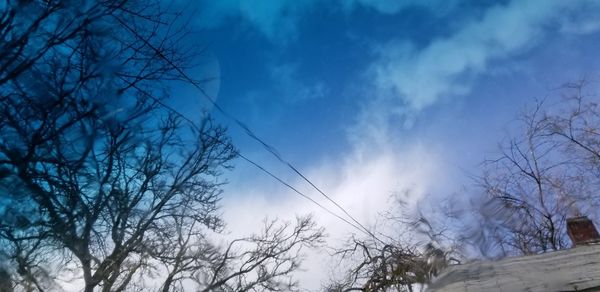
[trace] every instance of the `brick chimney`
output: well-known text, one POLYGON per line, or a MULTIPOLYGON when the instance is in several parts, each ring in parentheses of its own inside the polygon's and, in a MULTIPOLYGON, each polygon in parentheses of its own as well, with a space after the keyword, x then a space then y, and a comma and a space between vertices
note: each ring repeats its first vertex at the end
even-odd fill
POLYGON ((570 238, 574 246, 578 246, 593 243, 600 243, 600 236, 595 226, 591 220, 585 216, 579 216, 581 217, 567 218, 567 231, 570 238))

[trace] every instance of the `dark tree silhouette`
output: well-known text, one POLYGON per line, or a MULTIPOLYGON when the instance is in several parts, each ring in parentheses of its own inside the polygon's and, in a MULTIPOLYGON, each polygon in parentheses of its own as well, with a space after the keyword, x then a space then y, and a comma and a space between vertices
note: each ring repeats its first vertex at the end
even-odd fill
POLYGON ((397 206, 384 213, 382 224, 389 227, 387 233, 391 230, 397 231, 397 236, 386 236, 372 229, 372 234, 381 234, 377 237, 359 238, 352 236, 343 247, 336 250, 335 254, 340 263, 336 271, 339 271, 340 267, 347 267, 344 273, 337 273, 327 285, 324 290, 332 292, 359 291, 405 291, 409 292, 423 290, 430 280, 450 264, 460 262, 458 251, 459 247, 447 237, 445 229, 438 230, 421 214, 409 214, 405 211, 406 206, 401 200, 397 200, 397 206))
POLYGON ((349 259, 356 262, 349 270, 343 279, 335 281, 327 286, 327 291, 337 292, 348 291, 413 291, 414 285, 426 283, 430 276, 430 266, 427 262, 426 256, 414 245, 406 246, 397 242, 386 244, 380 244, 371 240, 365 240, 353 239, 351 244, 347 248, 341 249, 336 253, 344 259, 349 259))
POLYGON ((0 256, 7 261, 5 269, 13 289, 27 291, 50 291, 60 289, 61 282, 81 286, 84 291, 145 291, 151 289, 169 291, 195 288, 206 291, 229 291, 287 289, 296 287, 289 274, 298 267, 300 247, 318 244, 323 234, 308 217, 300 218, 293 227, 272 222, 265 225, 264 233, 237 240, 226 246, 213 244, 210 236, 224 229, 218 210, 222 181, 219 177, 237 154, 223 129, 206 116, 197 121, 187 120, 167 106, 170 96, 169 85, 182 78, 181 73, 196 56, 181 43, 189 33, 187 23, 178 15, 162 8, 160 2, 118 0, 78 1, 9 1, 0 12, 0 181, 0 256))

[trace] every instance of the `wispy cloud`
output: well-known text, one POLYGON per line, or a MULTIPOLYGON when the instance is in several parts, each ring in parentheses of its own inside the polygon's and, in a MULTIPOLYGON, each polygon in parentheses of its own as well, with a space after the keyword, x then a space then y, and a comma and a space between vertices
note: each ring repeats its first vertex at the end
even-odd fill
MULTIPOLYGON (((449 176, 451 166, 443 159, 441 150, 427 143, 398 143, 391 133, 399 121, 396 117, 403 117, 404 128, 411 128, 412 118, 440 102, 468 94, 477 78, 487 73, 495 64, 535 49, 550 32, 569 33, 588 33, 600 29, 592 17, 585 17, 586 23, 577 17, 583 10, 574 10, 567 1, 515 1, 494 6, 466 21, 451 34, 432 38, 428 44, 421 46, 404 39, 391 40, 375 47, 376 58, 368 71, 368 86, 364 87, 363 107, 357 114, 355 123, 348 126, 348 135, 351 145, 341 160, 314 162, 303 171, 338 202, 363 222, 373 223, 379 211, 389 209, 389 195, 396 191, 411 189, 415 195, 414 202, 422 194, 429 192, 431 187, 449 184, 443 180, 449 176)), ((315 213, 319 222, 335 237, 341 237, 352 229, 286 189, 258 183, 251 178, 230 190, 224 204, 225 218, 234 233, 245 234, 260 222, 264 215, 289 219, 295 214, 315 213)), ((227 17, 241 17, 270 39, 285 38, 297 31, 299 16, 315 7, 315 1, 264 1, 274 6, 268 8, 254 7, 250 4, 261 0, 246 1, 214 1, 218 11, 227 17)), ((287 64, 273 67, 271 73, 278 86, 297 93, 294 100, 307 100, 323 95, 319 84, 312 86, 299 81, 298 65, 287 64)), ((397 1, 355 0, 346 8, 369 7, 381 13, 392 14, 412 5, 435 9, 422 3, 430 1, 397 1)), ((323 275, 323 263, 313 262, 307 269, 304 282, 317 284, 323 275)), ((301 181, 289 177, 295 186, 304 185, 300 190, 319 196, 301 181)), ((589 10, 597 11, 597 5, 591 5, 589 10)), ((320 197, 319 202, 327 203, 320 197)))
POLYGON ((227 21, 237 21, 241 23, 246 23, 270 40, 276 42, 286 42, 297 37, 297 23, 304 13, 316 4, 315 0, 280 1, 252 0, 206 0, 201 3, 202 10, 200 14, 199 22, 203 25, 211 27, 215 27, 223 24, 227 21))
MULTIPOLYGON (((494 61, 501 61, 529 51, 539 45, 546 36, 558 26, 569 24, 569 30, 594 30, 599 27, 588 18, 588 25, 584 27, 573 16, 574 9, 568 1, 537 1, 513 1, 507 4, 495 6, 489 9, 480 17, 466 23, 452 35, 435 39, 423 48, 418 48, 408 41, 396 40, 377 46, 375 50, 377 57, 371 68, 372 79, 380 95, 385 96, 393 95, 402 102, 401 106, 413 114, 444 100, 468 94, 476 77, 486 73, 494 61)), ((598 7, 593 7, 597 13, 598 7)))
POLYGON ((350 13, 361 8, 371 9, 382 14, 396 14, 409 7, 419 7, 429 10, 435 14, 446 14, 455 7, 459 0, 435 0, 429 1, 409 0, 405 1, 391 0, 341 0, 324 2, 315 0, 222 0, 215 1, 211 0, 203 0, 201 5, 202 9, 200 14, 199 21, 202 25, 210 27, 217 27, 228 21, 237 21, 247 24, 274 43, 285 44, 298 36, 299 30, 298 26, 304 16, 313 9, 338 9, 350 13))
MULTIPOLYGON (((436 151, 423 144, 415 144, 405 148, 370 149, 354 149, 341 161, 322 161, 305 171, 307 176, 362 223, 368 226, 375 225, 380 212, 390 209, 391 197, 395 192, 410 189, 414 197, 408 198, 411 202, 416 202, 422 194, 426 193, 433 180, 439 181, 443 178, 442 170, 439 166, 440 158, 435 155, 436 151)), ((337 246, 352 233, 364 235, 304 199, 284 188, 276 190, 249 182, 248 186, 239 188, 244 191, 244 196, 237 196, 233 194, 224 201, 225 219, 234 235, 246 234, 257 227, 264 216, 283 218, 288 220, 296 214, 314 214, 318 223, 327 228, 330 246, 337 246), (266 189, 270 189, 278 195, 263 192, 266 189)), ((304 288, 317 290, 320 286, 320 281, 325 281, 329 267, 323 262, 325 255, 318 256, 314 255, 303 264, 304 271, 298 274, 304 288)), ((302 181, 297 178, 292 184, 340 215, 340 211, 302 181)), ((389 236, 399 236, 390 232, 389 236)))
POLYGON ((325 97, 326 91, 327 91, 324 83, 318 81, 313 84, 307 84, 298 72, 299 68, 299 65, 295 63, 285 63, 271 67, 271 78, 276 88, 278 88, 285 100, 292 103, 306 101, 325 97))
POLYGON ((457 0, 432 0, 428 1, 412 0, 402 0, 404 1, 392 0, 347 0, 341 2, 349 8, 355 8, 357 5, 373 9, 378 12, 384 14, 395 14, 409 7, 419 7, 428 9, 436 14, 443 14, 448 12, 453 8, 454 8, 459 1, 457 0))

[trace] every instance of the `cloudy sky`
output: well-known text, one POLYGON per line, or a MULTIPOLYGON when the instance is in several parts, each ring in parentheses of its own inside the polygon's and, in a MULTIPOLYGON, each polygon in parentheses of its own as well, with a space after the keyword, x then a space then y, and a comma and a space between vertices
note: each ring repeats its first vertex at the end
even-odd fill
MULTIPOLYGON (((561 84, 583 78, 598 79, 600 37, 600 1, 507 0, 497 1, 429 0, 207 0, 194 2, 186 7, 195 13, 193 24, 198 29, 197 42, 206 45, 203 67, 197 74, 217 77, 207 87, 208 93, 229 113, 245 123, 309 178, 365 224, 375 224, 378 213, 390 208, 392 195, 411 189, 413 203, 426 194, 433 198, 459 194, 471 183, 469 176, 478 174, 478 162, 495 155, 499 141, 506 137, 509 124, 521 110, 535 99, 553 95, 561 84)), ((245 234, 255 231, 263 217, 293 218, 295 214, 313 213, 320 224, 326 227, 333 244, 353 230, 242 160, 237 160, 233 171, 225 175, 230 183, 225 190, 223 211, 232 234, 245 234)), ((335 208, 228 119, 211 109, 218 119, 229 126, 235 143, 241 152, 331 209, 335 208)), ((199 115, 206 104, 201 95, 191 89, 181 88, 187 116, 199 115)), ((318 267, 319 258, 311 257, 301 278, 308 286, 317 287, 324 274, 318 267)))

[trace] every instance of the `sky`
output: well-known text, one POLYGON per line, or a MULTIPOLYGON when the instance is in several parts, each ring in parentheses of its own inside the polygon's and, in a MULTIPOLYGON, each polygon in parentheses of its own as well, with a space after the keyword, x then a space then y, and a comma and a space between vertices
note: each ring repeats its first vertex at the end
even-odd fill
MULTIPOLYGON (((600 1, 515 0, 511 1, 410 0, 200 0, 185 4, 187 11, 193 11, 192 23, 197 32, 193 41, 206 50, 199 68, 193 72, 198 79, 208 75, 215 79, 206 84, 206 91, 227 112, 246 124, 312 181, 364 224, 370 226, 376 224, 380 213, 393 207, 393 195, 409 194, 405 199, 414 206, 449 196, 466 196, 473 183, 471 177, 478 174, 480 161, 498 155, 498 143, 510 135, 511 124, 519 113, 538 99, 557 94, 556 88, 565 83, 583 78, 598 80, 600 37, 600 1)), ((319 224, 326 228, 330 244, 338 244, 354 230, 242 160, 237 159, 234 170, 223 175, 230 182, 225 188, 222 211, 232 236, 256 232, 263 217, 291 220, 295 215, 312 213, 319 224)), ((242 153, 331 209, 336 209, 231 121, 209 106, 197 91, 183 87, 178 89, 181 110, 191 117, 208 111, 229 128, 234 143, 242 153)), ((326 276, 325 253, 312 253, 298 277, 306 288, 317 289, 326 276)))

